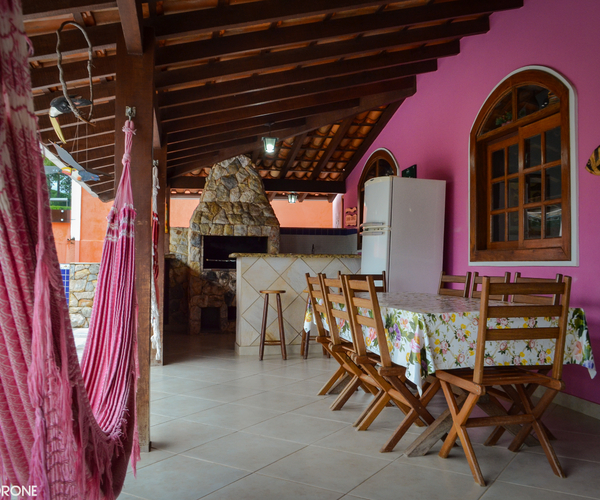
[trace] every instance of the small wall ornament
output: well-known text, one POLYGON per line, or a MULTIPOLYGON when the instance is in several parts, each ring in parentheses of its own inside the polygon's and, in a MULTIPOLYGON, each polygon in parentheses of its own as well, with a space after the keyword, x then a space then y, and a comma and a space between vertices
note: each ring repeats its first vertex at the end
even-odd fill
POLYGON ((586 170, 592 174, 596 175, 600 175, 600 146, 598 146, 593 152, 591 156, 586 165, 586 170))
POLYGON ((353 228, 357 227, 357 207, 350 207, 346 209, 345 210, 345 226, 348 228, 353 228))

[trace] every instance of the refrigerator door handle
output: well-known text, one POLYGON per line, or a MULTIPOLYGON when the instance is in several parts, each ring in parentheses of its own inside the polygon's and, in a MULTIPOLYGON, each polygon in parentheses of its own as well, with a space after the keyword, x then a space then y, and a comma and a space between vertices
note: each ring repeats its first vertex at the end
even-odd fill
POLYGON ((366 222, 361 224, 360 223, 360 227, 366 229, 370 227, 381 227, 385 226, 385 223, 383 222, 366 222))
POLYGON ((367 229, 363 231, 359 232, 361 236, 369 236, 382 235, 386 233, 390 232, 390 229, 381 227, 382 228, 378 228, 375 230, 371 229, 367 229))

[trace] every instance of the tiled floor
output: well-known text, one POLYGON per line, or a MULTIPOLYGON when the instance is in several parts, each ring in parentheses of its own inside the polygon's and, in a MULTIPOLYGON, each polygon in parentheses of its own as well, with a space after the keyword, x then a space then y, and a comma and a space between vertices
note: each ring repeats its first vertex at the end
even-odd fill
MULTIPOLYGON (((424 500, 483 499, 573 500, 583 498, 600 498, 600 421, 558 406, 552 407, 546 417, 547 426, 556 434, 555 449, 568 478, 561 479, 554 476, 540 447, 525 449, 515 454, 506 449, 507 440, 492 448, 474 444, 488 487, 483 488, 475 484, 462 451, 457 447, 446 461, 438 457, 439 444, 424 458, 407 458, 402 452, 420 430, 414 426, 392 453, 382 454, 378 450, 399 422, 399 409, 388 407, 367 432, 357 432, 351 425, 370 399, 366 394, 356 394, 340 412, 329 411, 333 396, 320 397, 315 394, 336 367, 335 361, 313 353, 306 362, 297 355, 283 362, 274 347, 261 363, 257 358, 235 356, 232 337, 206 336, 194 337, 173 335, 166 338, 166 365, 151 369, 151 435, 153 451, 143 454, 136 480, 130 472, 120 498, 156 500, 255 500, 307 500, 420 498, 424 500)), ((481 443, 485 439, 486 428, 472 432, 474 442, 481 443)), ((432 401, 433 414, 444 409, 443 399, 432 401)))

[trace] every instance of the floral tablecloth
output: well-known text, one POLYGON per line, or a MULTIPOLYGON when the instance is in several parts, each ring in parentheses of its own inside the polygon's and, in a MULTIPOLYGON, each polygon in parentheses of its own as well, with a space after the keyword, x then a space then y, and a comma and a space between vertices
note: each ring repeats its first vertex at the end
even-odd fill
MULTIPOLYGON (((378 296, 389 349, 393 363, 407 367, 406 377, 421 388, 425 377, 439 369, 472 368, 474 363, 480 304, 479 300, 423 293, 402 293, 379 293, 378 296)), ((553 340, 532 340, 528 341, 492 342, 486 343, 485 364, 490 365, 547 365, 552 363, 553 340)), ((570 307, 564 359, 564 364, 578 364, 587 368, 592 378, 597 375, 584 310, 570 307)), ((488 320, 488 327, 503 328, 508 326, 531 327, 536 326, 557 326, 557 318, 526 318, 509 320, 500 318, 488 320)), ((379 354, 378 340, 374 329, 362 327, 368 349, 379 354)), ((338 324, 341 338, 352 341, 349 326, 346 322, 338 324)), ((309 329, 313 318, 312 309, 309 305, 305 318, 305 328, 309 329)), ((327 329, 327 321, 323 318, 327 329)))

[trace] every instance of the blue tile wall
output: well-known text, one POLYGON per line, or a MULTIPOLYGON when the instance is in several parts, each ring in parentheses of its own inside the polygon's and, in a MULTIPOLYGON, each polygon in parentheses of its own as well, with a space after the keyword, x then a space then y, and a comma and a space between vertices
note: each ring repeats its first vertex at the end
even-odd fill
POLYGON ((65 293, 67 304, 69 303, 69 297, 70 275, 70 266, 68 265, 61 265, 61 269, 60 269, 62 281, 65 293))

